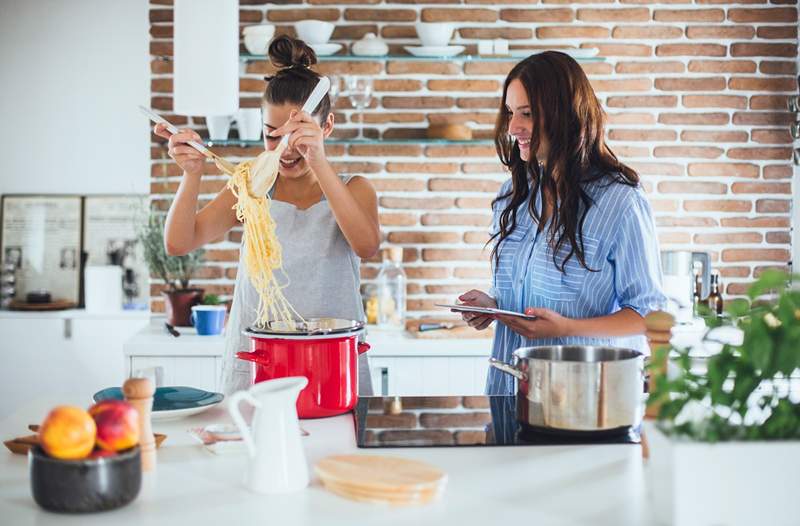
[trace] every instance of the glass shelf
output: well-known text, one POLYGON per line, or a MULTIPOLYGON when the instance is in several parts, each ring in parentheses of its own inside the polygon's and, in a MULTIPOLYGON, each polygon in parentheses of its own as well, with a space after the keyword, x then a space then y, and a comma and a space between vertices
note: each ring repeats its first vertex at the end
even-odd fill
MULTIPOLYGON (((440 145, 490 145, 494 144, 493 139, 451 140, 446 139, 411 138, 407 139, 326 139, 324 144, 331 145, 440 145)), ((250 140, 228 139, 226 140, 210 140, 206 141, 207 146, 212 147, 244 147, 263 146, 263 140, 250 140)))
MULTIPOLYGON (((355 56, 356 55, 327 55, 323 56, 317 55, 319 62, 330 61, 415 61, 417 62, 436 61, 473 62, 506 62, 522 60, 526 56, 491 56, 469 55, 419 57, 410 55, 355 56)), ((244 62, 269 60, 266 55, 259 55, 244 53, 239 58, 244 62)), ((588 57, 574 58, 578 62, 605 62, 605 57, 588 57)), ((531 54, 536 52, 544 50, 531 50, 531 54)))

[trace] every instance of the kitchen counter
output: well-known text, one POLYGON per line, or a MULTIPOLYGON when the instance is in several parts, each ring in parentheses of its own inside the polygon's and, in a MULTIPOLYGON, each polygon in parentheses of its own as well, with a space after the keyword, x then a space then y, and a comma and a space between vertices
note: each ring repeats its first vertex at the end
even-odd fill
MULTIPOLYGON (((154 423, 154 430, 169 435, 159 451, 157 472, 146 475, 139 498, 124 508, 104 513, 72 516, 46 512, 37 507, 30 495, 26 458, 3 451, 0 460, 0 514, 4 524, 23 525, 190 525, 220 524, 333 525, 480 525, 510 523, 564 526, 586 525, 601 526, 644 526, 655 524, 645 494, 640 446, 624 445, 381 449, 360 450, 356 448, 351 414, 325 419, 301 421, 301 426, 311 434, 303 439, 309 466, 326 455, 348 453, 388 455, 428 461, 446 471, 450 477, 443 499, 425 506, 407 508, 352 502, 325 491, 314 476, 308 489, 285 495, 257 495, 242 487, 243 466, 247 460, 245 454, 213 455, 195 442, 184 430, 214 422, 228 421, 227 413, 219 406, 202 414, 175 422, 154 423)), ((90 393, 81 393, 66 399, 33 401, 0 422, 0 432, 4 439, 26 433, 27 424, 40 421, 48 409, 57 404, 70 403, 87 406, 90 393)))

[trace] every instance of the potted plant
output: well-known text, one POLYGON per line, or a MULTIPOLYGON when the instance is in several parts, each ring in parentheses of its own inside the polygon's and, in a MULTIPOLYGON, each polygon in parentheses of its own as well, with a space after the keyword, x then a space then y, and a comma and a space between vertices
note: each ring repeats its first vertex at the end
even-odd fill
POLYGON ((202 288, 190 288, 190 281, 194 273, 203 261, 204 250, 199 249, 183 256, 171 256, 167 254, 164 241, 164 225, 165 219, 162 214, 152 212, 139 229, 138 236, 144 250, 144 256, 152 275, 159 277, 168 288, 161 293, 164 298, 167 322, 174 326, 191 326, 191 307, 201 302, 204 292, 202 288))
POLYGON ((666 524, 699 526, 778 525, 800 524, 800 513, 795 503, 800 473, 800 292, 787 287, 788 275, 772 270, 765 272, 748 290, 748 299, 730 301, 724 318, 708 317, 709 330, 703 340, 722 348, 702 363, 690 356, 690 349, 668 346, 659 348, 654 354, 650 369, 655 384, 647 403, 660 406, 655 421, 645 423, 650 452, 647 469, 656 516, 666 524), (721 325, 737 327, 742 341, 714 341, 721 325), (664 360, 669 360, 666 373, 663 368, 664 360))

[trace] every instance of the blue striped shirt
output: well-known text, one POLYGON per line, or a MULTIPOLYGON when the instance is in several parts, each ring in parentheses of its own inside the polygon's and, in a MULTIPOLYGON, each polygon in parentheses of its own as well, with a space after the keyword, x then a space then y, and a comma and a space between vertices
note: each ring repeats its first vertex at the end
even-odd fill
MULTIPOLYGON (((574 253, 566 264, 564 274, 553 262, 553 251, 548 240, 548 223, 540 232, 525 203, 518 208, 516 229, 500 244, 497 264, 492 259, 493 273, 492 295, 501 309, 523 312, 527 307, 545 307, 570 318, 590 318, 611 314, 627 307, 644 316, 650 312, 664 307, 666 299, 662 291, 659 251, 651 208, 641 188, 615 183, 608 184, 608 178, 583 186, 592 201, 583 226, 584 259, 592 272, 581 266, 574 253)), ((576 336, 553 338, 527 339, 512 331, 500 322, 496 322, 492 354, 494 358, 511 363, 514 349, 527 346, 576 344, 609 345, 635 349, 647 354, 649 350, 644 336, 624 337, 590 337, 576 336)), ((486 387, 487 394, 514 394, 514 377, 490 367, 486 387)), ((499 231, 499 217, 509 198, 494 204, 493 232, 499 231)), ((569 248, 562 245, 556 258, 560 266, 569 248)), ((500 189, 499 196, 508 193, 512 184, 510 178, 500 189)), ((542 196, 540 190, 535 197, 535 207, 541 214, 542 196)))

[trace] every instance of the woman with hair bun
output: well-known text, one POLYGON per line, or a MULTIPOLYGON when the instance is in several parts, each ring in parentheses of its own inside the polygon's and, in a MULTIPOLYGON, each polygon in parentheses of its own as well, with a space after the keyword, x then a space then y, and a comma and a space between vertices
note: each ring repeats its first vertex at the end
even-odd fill
MULTIPOLYGON (((368 179, 358 176, 339 176, 326 157, 324 141, 333 131, 334 118, 329 97, 325 96, 313 114, 299 111, 321 77, 309 68, 317 62, 315 52, 301 40, 280 35, 270 44, 268 55, 277 72, 269 78, 262 99, 265 149, 275 149, 283 135, 289 135, 288 146, 281 156, 278 176, 269 193, 272 200, 270 208, 283 254, 283 268, 288 284, 283 290, 284 296, 303 318, 328 317, 361 320, 365 318, 360 295, 359 259, 372 257, 379 249, 380 237, 376 192, 368 179)), ((167 251, 175 255, 185 254, 221 237, 238 223, 234 209, 236 198, 226 187, 208 204, 197 212, 198 197, 205 158, 186 142, 202 140, 194 130, 184 128, 172 136, 162 125, 155 125, 156 135, 169 139, 169 154, 183 170, 183 176, 167 217, 165 239, 167 251)), ((226 331, 226 348, 223 363, 223 384, 226 394, 244 388, 251 384, 251 364, 235 358, 236 352, 246 350, 250 344, 241 332, 254 321, 259 296, 246 276, 242 247, 230 317, 226 331)), ((359 366, 359 392, 370 392, 366 355, 361 355, 359 366)))
MULTIPOLYGON (((604 113, 584 72, 574 59, 563 53, 550 51, 530 56, 515 66, 506 78, 495 129, 495 145, 501 162, 512 173, 493 202, 492 253, 493 286, 488 293, 472 289, 458 298, 466 304, 522 312, 538 317, 534 321, 507 315, 490 316, 465 313, 462 318, 479 331, 497 320, 492 356, 507 363, 516 348, 540 345, 609 345, 649 352, 644 337, 644 316, 664 306, 658 248, 652 212, 635 171, 618 160, 604 141, 604 113)), ((514 394, 513 377, 491 367, 487 381, 487 394, 514 394)))

